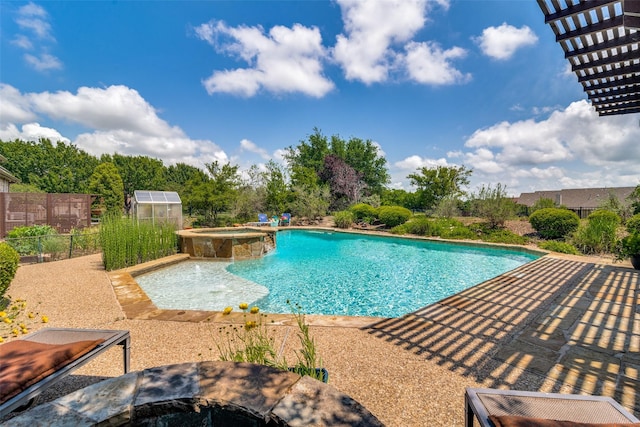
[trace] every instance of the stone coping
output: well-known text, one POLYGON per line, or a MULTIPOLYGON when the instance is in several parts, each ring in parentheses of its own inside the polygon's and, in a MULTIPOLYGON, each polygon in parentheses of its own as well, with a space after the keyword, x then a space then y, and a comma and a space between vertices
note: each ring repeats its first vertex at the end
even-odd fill
POLYGON ((49 425, 54 418, 56 426, 137 425, 200 425, 204 426, 223 425, 262 426, 384 426, 379 420, 358 402, 329 385, 308 377, 266 366, 246 363, 206 361, 161 366, 127 374, 97 383, 36 407, 8 421, 7 426, 28 427, 49 425))

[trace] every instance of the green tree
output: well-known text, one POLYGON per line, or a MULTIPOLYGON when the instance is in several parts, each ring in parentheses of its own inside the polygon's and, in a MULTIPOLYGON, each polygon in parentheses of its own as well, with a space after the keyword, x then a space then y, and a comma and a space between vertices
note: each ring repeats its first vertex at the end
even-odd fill
POLYGON ((42 139, 37 142, 27 142, 19 140, 0 143, 0 153, 7 158, 7 162, 4 166, 24 184, 31 184, 48 193, 88 193, 88 179, 99 163, 98 159, 72 145, 59 141, 54 145, 49 139, 42 139))
POLYGON ((294 197, 291 206, 291 213, 296 216, 315 219, 326 215, 329 205, 329 200, 330 196, 328 187, 319 186, 312 189, 301 187, 294 187, 293 189, 294 197))
POLYGON ((472 172, 464 166, 438 166, 434 168, 424 167, 418 169, 418 173, 408 175, 411 185, 418 187, 416 192, 420 207, 425 210, 430 210, 437 206, 443 198, 447 197, 454 198, 458 198, 465 194, 461 187, 469 185, 469 178, 472 172))
POLYGON ((99 195, 99 205, 104 208, 107 212, 111 213, 122 214, 124 206, 124 188, 122 180, 115 165, 109 162, 99 164, 89 179, 89 192, 99 195))
POLYGON ((490 228, 503 227, 506 220, 514 216, 517 208, 515 202, 507 196, 506 187, 499 183, 495 187, 487 186, 483 186, 477 195, 473 199, 472 204, 475 214, 481 218, 486 219, 490 228))
POLYGON ((633 191, 627 198, 633 208, 633 214, 640 214, 640 185, 637 185, 633 191))
POLYGON ((264 179, 266 192, 265 196, 266 208, 273 213, 280 214, 284 213, 289 193, 286 182, 284 169, 272 160, 270 160, 266 165, 266 170, 263 175, 264 179))
POLYGON ((124 190, 126 194, 132 194, 136 190, 155 190, 160 191, 164 190, 167 183, 165 175, 166 169, 161 160, 152 158, 147 156, 127 156, 116 153, 112 155, 102 155, 101 160, 107 162, 111 162, 116 166, 124 184, 124 190))

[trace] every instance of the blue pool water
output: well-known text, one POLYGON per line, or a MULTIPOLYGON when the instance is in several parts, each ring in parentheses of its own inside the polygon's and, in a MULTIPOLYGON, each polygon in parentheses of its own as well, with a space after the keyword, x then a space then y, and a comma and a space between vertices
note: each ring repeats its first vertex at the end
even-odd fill
POLYGON ((506 249, 481 247, 389 237, 317 231, 289 230, 277 232, 277 249, 263 258, 232 263, 190 261, 138 277, 135 279, 159 308, 176 309, 220 310, 229 305, 236 307, 241 302, 257 305, 265 312, 278 313, 290 313, 287 300, 300 305, 306 314, 396 317, 413 311, 515 268, 539 257, 534 254, 506 249))

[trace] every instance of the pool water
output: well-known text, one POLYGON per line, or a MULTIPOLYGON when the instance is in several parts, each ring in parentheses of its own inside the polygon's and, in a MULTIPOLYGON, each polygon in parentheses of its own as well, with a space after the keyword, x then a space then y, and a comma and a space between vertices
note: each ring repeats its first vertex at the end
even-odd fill
POLYGON ((236 308, 241 301, 259 306, 263 312, 288 313, 292 310, 286 301, 300 305, 304 313, 334 315, 396 317, 416 310, 536 259, 539 255, 520 251, 391 237, 317 231, 287 230, 277 232, 277 249, 263 258, 232 263, 190 261, 137 277, 138 283, 158 307, 166 309, 221 310, 228 305, 236 308))

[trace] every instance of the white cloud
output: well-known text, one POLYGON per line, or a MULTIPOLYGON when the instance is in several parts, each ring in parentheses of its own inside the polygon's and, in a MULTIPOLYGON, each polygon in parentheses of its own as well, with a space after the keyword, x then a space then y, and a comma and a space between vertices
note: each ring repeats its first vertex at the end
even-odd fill
POLYGON ((39 123, 28 123, 23 125, 20 130, 19 130, 15 124, 10 123, 6 125, 0 125, 0 140, 7 141, 17 140, 32 141, 38 142, 41 139, 48 139, 52 141, 61 141, 67 143, 71 141, 67 138, 63 137, 57 130, 50 128, 41 126, 39 123))
POLYGON ((516 51, 523 47, 535 44, 538 39, 534 32, 527 26, 519 28, 504 23, 498 27, 489 27, 483 30, 482 35, 473 39, 478 44, 485 55, 498 60, 505 60, 511 58, 516 51))
POLYGON ((266 35, 261 27, 229 27, 223 22, 212 21, 195 28, 196 35, 217 49, 221 53, 236 56, 249 64, 249 68, 240 68, 232 70, 216 71, 202 82, 208 93, 228 93, 248 97, 253 96, 261 89, 275 93, 291 93, 300 92, 313 97, 322 97, 334 88, 334 84, 322 74, 322 61, 326 54, 319 29, 315 27, 310 28, 297 24, 290 28, 275 25, 266 35))
POLYGON ((58 70, 63 68, 62 62, 56 57, 48 52, 49 45, 56 42, 49 20, 49 15, 43 7, 30 2, 18 9, 15 21, 24 33, 17 34, 13 37, 12 44, 24 50, 33 51, 38 51, 34 54, 30 53, 24 55, 24 59, 27 64, 37 71, 42 72, 46 72, 52 70, 58 70))
POLYGON ((89 153, 98 156, 105 153, 111 154, 115 152, 126 155, 143 155, 161 159, 169 164, 181 162, 198 166, 217 160, 223 163, 228 162, 228 155, 212 141, 190 139, 180 127, 170 125, 158 116, 155 109, 136 91, 125 86, 112 86, 105 88, 80 87, 75 95, 66 91, 22 94, 10 85, 1 85, 0 90, 2 97, 1 105, 3 112, 0 131, 0 138, 36 140, 41 137, 68 142, 57 130, 26 121, 33 120, 36 114, 54 121, 77 123, 91 130, 80 134, 72 142, 89 153), (5 106, 9 106, 10 114, 5 115, 5 106), (21 131, 15 123, 23 123, 21 131))
POLYGON ((393 164, 394 167, 407 172, 407 173, 411 173, 415 172, 418 168, 427 167, 431 168, 439 166, 450 166, 450 165, 445 158, 435 159, 423 158, 417 155, 413 155, 404 159, 393 164))
POLYGON ((0 83, 0 125, 5 125, 16 122, 23 123, 34 120, 36 119, 36 115, 31 109, 29 100, 22 95, 17 89, 10 85, 2 83, 0 83))
POLYGON ((333 50, 333 57, 343 68, 348 80, 360 80, 367 84, 386 80, 388 71, 395 60, 396 53, 389 47, 395 43, 403 43, 409 41, 419 29, 423 28, 426 18, 426 0, 382 0, 376 1, 338 0, 342 13, 346 35, 341 34, 337 36, 337 42, 333 50))
POLYGON ((404 60, 409 74, 412 79, 419 83, 425 84, 442 85, 468 81, 470 80, 471 74, 464 74, 451 65, 451 60, 465 57, 466 53, 464 49, 456 47, 446 50, 442 50, 440 46, 434 42, 425 42, 421 43, 411 42, 406 46, 406 56, 404 60))
POLYGON ((63 68, 62 64, 60 60, 54 56, 46 53, 44 53, 39 56, 35 56, 30 54, 25 54, 24 57, 25 61, 32 66, 35 70, 40 71, 45 71, 59 69, 63 68))
MULTIPOLYGON (((338 0, 342 12, 345 29, 345 34, 339 34, 333 49, 333 58, 343 69, 347 80, 358 80, 366 84, 382 83, 397 75, 407 76, 411 80, 422 84, 441 85, 468 81, 469 77, 453 67, 451 61, 465 56, 466 52, 460 48, 442 49, 436 42, 417 42, 412 40, 419 30, 424 27, 431 4, 425 0, 380 0, 376 1, 338 0)), ((448 8, 448 1, 437 2, 444 8, 448 8)))
POLYGON ((249 140, 243 139, 240 143, 240 151, 243 152, 245 151, 257 154, 264 160, 269 160, 273 156, 270 156, 266 150, 257 146, 256 144, 249 140))
POLYGON ((640 144, 640 129, 634 115, 623 115, 600 118, 587 101, 577 101, 562 110, 554 111, 548 118, 539 121, 529 120, 499 123, 488 128, 477 130, 467 140, 464 146, 472 150, 464 153, 464 162, 475 171, 472 179, 506 183, 522 191, 546 189, 636 185, 640 182, 640 144))

